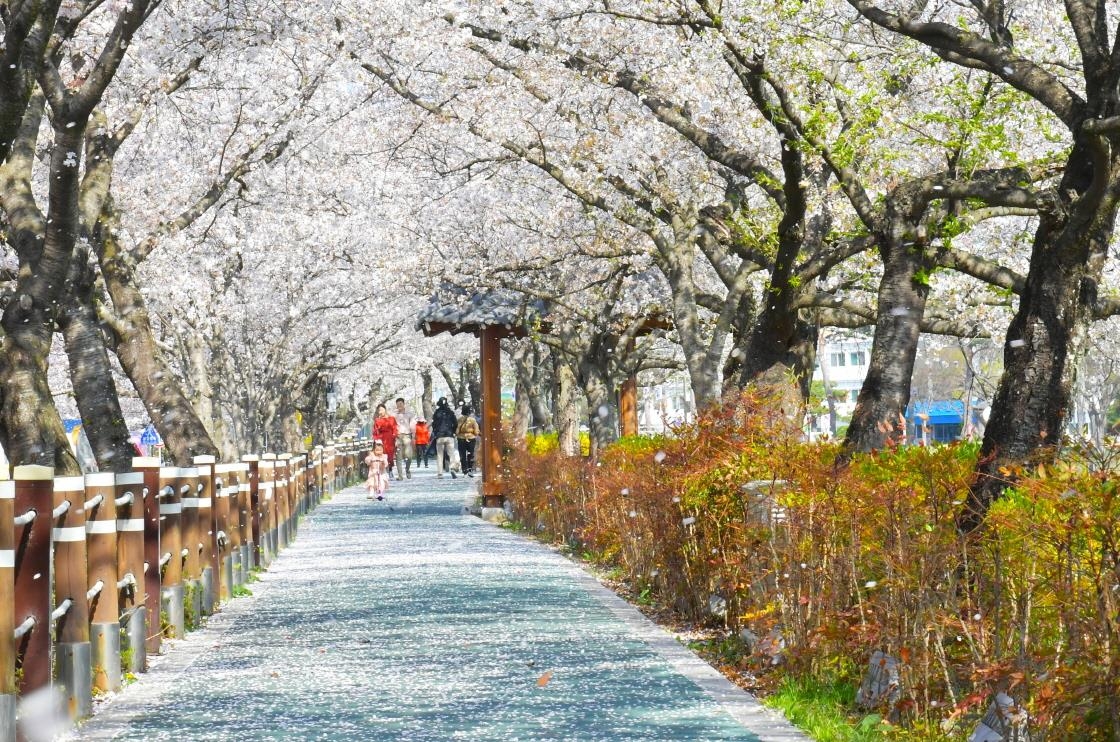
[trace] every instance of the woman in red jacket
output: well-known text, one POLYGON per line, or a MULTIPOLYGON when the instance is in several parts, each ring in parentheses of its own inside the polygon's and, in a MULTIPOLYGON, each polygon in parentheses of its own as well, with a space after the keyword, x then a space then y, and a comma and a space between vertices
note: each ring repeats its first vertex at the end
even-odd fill
POLYGON ((388 414, 385 404, 379 404, 376 408, 375 418, 373 422, 372 437, 375 441, 381 441, 387 458, 390 463, 394 460, 395 446, 397 435, 397 423, 395 418, 388 414))

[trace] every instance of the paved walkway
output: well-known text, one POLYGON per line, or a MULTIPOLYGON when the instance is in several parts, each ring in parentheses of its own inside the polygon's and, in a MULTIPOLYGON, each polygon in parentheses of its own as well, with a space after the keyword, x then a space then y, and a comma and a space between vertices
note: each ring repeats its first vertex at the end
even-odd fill
POLYGON ((428 470, 390 489, 389 505, 370 501, 355 487, 319 507, 302 525, 297 539, 251 587, 255 595, 234 600, 202 630, 177 643, 168 655, 76 732, 76 739, 197 740, 569 740, 800 740, 804 738, 561 555, 518 535, 463 514, 474 480, 437 480, 428 470))

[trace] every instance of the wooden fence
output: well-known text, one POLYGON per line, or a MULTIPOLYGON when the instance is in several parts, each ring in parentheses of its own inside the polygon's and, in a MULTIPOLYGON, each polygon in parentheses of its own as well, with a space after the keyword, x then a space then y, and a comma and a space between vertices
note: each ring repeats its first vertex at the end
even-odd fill
POLYGON ((159 653, 164 637, 181 637, 235 596, 256 569, 264 569, 297 535, 300 519, 327 495, 358 481, 359 462, 368 442, 351 441, 315 448, 311 453, 246 455, 236 463, 219 463, 209 456, 197 456, 192 467, 161 467, 158 458, 135 458, 129 473, 95 473, 80 477, 54 477, 51 469, 39 466, 16 466, 10 479, 0 475, 0 742, 18 739, 20 698, 53 686, 74 722, 91 714, 93 693, 119 690, 127 673, 145 672, 149 653, 159 653))

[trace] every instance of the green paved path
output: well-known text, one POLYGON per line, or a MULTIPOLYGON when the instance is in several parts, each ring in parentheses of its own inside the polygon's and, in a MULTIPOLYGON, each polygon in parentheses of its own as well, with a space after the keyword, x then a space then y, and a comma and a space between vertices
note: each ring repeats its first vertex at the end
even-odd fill
POLYGON ((251 587, 255 595, 235 600, 204 629, 177 643, 157 665, 76 732, 77 739, 200 740, 795 740, 804 739, 567 560, 543 546, 463 514, 473 480, 438 480, 427 471, 390 488, 389 505, 369 501, 357 487, 320 506, 302 525, 297 539, 251 587), (551 680, 542 686, 537 681, 551 670, 551 680))

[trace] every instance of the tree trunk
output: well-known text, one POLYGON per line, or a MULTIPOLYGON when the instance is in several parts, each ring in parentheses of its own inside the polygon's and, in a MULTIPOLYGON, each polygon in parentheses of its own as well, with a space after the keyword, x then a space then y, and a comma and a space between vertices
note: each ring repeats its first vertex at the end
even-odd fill
POLYGON ((548 389, 553 385, 549 383, 549 367, 545 365, 545 360, 542 356, 540 346, 534 354, 534 366, 531 384, 528 391, 531 421, 531 429, 538 433, 554 431, 553 417, 550 408, 548 389))
POLYGON ((738 394, 745 360, 750 352, 749 347, 753 334, 753 324, 756 310, 754 293, 746 289, 740 298, 735 320, 732 324, 730 336, 731 348, 722 368, 722 396, 738 394))
MULTIPOLYGON (((817 326, 800 315, 797 305, 805 284, 796 273, 798 257, 807 249, 818 252, 831 221, 826 211, 807 223, 807 178, 801 150, 783 143, 781 154, 786 180, 783 187, 786 198, 785 211, 777 229, 778 244, 765 293, 762 310, 754 324, 743 361, 740 386, 753 385, 774 394, 785 415, 801 427, 809 394, 815 356, 817 326)), ((817 177, 822 187, 828 176, 822 171, 817 177)))
MULTIPOLYGON (((461 388, 465 388, 467 396, 469 394, 470 404, 473 411, 480 412, 482 403, 481 396, 481 369, 479 360, 472 360, 462 365, 460 369, 461 381, 461 388)), ((461 399, 466 403, 466 397, 462 394, 460 394, 461 399)))
POLYGON ((446 366, 441 363, 436 363, 435 368, 441 373, 448 390, 449 404, 454 410, 458 411, 465 397, 465 388, 463 387, 461 373, 458 380, 446 366))
POLYGON ((752 385, 768 393, 772 393, 786 415, 800 422, 808 397, 816 358, 817 325, 799 316, 798 310, 789 304, 794 297, 777 297, 764 308, 752 332, 745 351, 738 385, 743 389, 752 385))
POLYGON ((80 266, 76 266, 59 320, 69 361, 69 371, 75 397, 85 432, 95 456, 100 472, 130 472, 135 453, 121 409, 109 356, 94 308, 93 272, 85 262, 86 255, 79 254, 80 266))
POLYGON ((580 380, 588 405, 591 446, 591 454, 594 458, 607 446, 618 440, 619 413, 617 396, 610 376, 602 369, 590 363, 583 363, 580 370, 580 380))
POLYGON ((692 250, 687 255, 674 255, 667 276, 673 289, 671 293, 674 325, 683 352, 696 406, 699 410, 707 405, 719 402, 721 393, 719 374, 721 357, 726 338, 721 333, 707 342, 703 336, 701 323, 698 314, 692 267, 692 250))
POLYGON ((225 339, 222 327, 219 325, 213 328, 213 334, 209 341, 210 357, 196 356, 192 362, 205 364, 203 371, 206 381, 198 385, 200 389, 200 398, 208 400, 207 409, 197 407, 200 417, 210 432, 212 440, 220 451, 222 460, 239 460, 241 452, 225 416, 225 406, 223 402, 223 391, 226 387, 226 381, 228 366, 224 352, 225 339))
POLYGON ((1 443, 10 465, 36 464, 52 467, 59 476, 79 475, 82 471, 72 451, 66 433, 47 384, 45 359, 49 352, 43 352, 28 342, 28 337, 17 338, 5 335, 0 353, 4 357, 0 361, 0 411, 3 417, 0 426, 1 443))
POLYGON ((538 370, 536 366, 536 348, 532 341, 527 338, 512 345, 510 357, 514 378, 514 398, 513 417, 510 423, 512 435, 511 444, 520 448, 525 446, 525 439, 529 437, 529 429, 533 414, 532 404, 533 386, 538 370))
MULTIPOLYGON (((12 465, 37 464, 53 467, 58 475, 76 475, 82 472, 71 449, 47 382, 49 356, 60 303, 63 297, 78 231, 78 187, 84 126, 66 127, 60 124, 54 132, 50 166, 49 207, 41 246, 25 246, 20 250, 20 274, 14 297, 4 310, 2 320, 4 336, 0 354, 0 433, 5 437, 1 442, 12 465)), ((18 239, 35 239, 39 235, 23 234, 18 239)))
POLYGON ((554 426, 557 432, 559 448, 564 456, 577 456, 581 455, 579 435, 579 411, 576 376, 569 363, 553 354, 555 380, 555 401, 553 406, 555 415, 554 426))
POLYGON ((509 442, 517 448, 523 448, 529 432, 532 413, 530 397, 535 371, 535 350, 531 340, 526 339, 513 344, 509 354, 515 381, 515 405, 510 427, 512 438, 509 442))
POLYGON ((514 410, 510 425, 511 431, 511 438, 508 442, 515 448, 524 449, 529 431, 531 415, 531 408, 528 389, 522 378, 518 377, 515 383, 515 403, 514 410))
POLYGON ((884 272, 879 288, 875 330, 868 368, 846 436, 836 462, 838 466, 846 465, 854 454, 883 448, 893 442, 902 442, 906 434, 905 412, 909 403, 912 377, 920 334, 920 325, 924 312, 929 289, 927 276, 932 264, 920 244, 894 239, 884 239, 881 251, 884 264, 884 272))
POLYGON ((102 272, 118 318, 113 328, 117 337, 115 351, 121 364, 140 396, 150 417, 165 441, 171 459, 179 466, 189 465, 195 455, 218 455, 219 451, 177 380, 153 334, 146 305, 135 281, 134 267, 128 254, 119 248, 110 230, 106 229, 99 243, 101 248, 99 256, 102 272))
POLYGON ((431 369, 425 369, 420 373, 422 384, 421 409, 421 413, 424 419, 430 422, 434 413, 433 394, 433 379, 431 369))
POLYGON ((1017 466, 1049 458, 1059 446, 1073 386, 1074 365, 1070 361, 1075 346, 1087 329, 1115 219, 1115 203, 1109 203, 1089 215, 1060 222, 1052 215, 1043 215, 1035 239, 1029 271, 1016 315, 1009 326, 1004 346, 1004 369, 986 427, 975 477, 964 509, 958 517, 958 528, 966 534, 980 527, 991 505, 1009 483, 1008 471, 1017 466))

